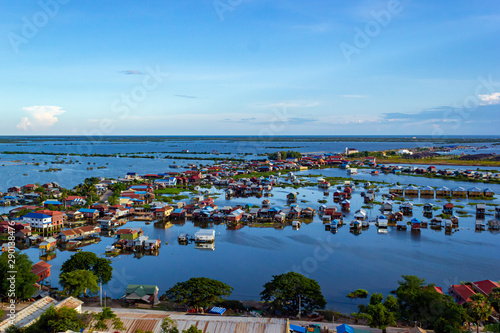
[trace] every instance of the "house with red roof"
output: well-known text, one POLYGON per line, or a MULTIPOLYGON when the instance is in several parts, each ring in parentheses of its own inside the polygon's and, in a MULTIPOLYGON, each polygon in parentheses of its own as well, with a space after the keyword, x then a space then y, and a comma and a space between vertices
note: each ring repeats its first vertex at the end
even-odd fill
POLYGON ((52 227, 56 229, 62 228, 63 224, 64 216, 63 212, 57 211, 53 211, 46 209, 42 210, 39 210, 35 212, 37 213, 44 214, 50 216, 52 219, 52 227))
POLYGON ((466 284, 463 284, 459 285, 453 285, 449 288, 449 292, 450 294, 456 302, 460 305, 467 303, 472 302, 471 296, 475 295, 476 294, 470 285, 466 284))
POLYGON ((486 296, 491 293, 493 289, 498 288, 500 288, 500 285, 496 282, 489 280, 481 280, 483 281, 473 282, 472 285, 472 289, 477 293, 481 293, 486 296))
POLYGON ((31 272, 36 275, 37 275, 37 283, 51 276, 51 268, 52 266, 44 261, 40 261, 32 266, 32 268, 31 272))

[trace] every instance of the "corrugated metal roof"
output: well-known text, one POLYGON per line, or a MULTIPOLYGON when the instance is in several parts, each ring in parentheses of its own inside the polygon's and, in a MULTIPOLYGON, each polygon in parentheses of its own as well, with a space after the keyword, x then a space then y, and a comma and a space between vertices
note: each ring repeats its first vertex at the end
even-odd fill
MULTIPOLYGON (((192 325, 194 325, 205 333, 287 333, 287 319, 267 318, 241 317, 209 316, 207 315, 181 315, 173 314, 169 317, 176 321, 179 331, 187 329, 192 325)), ((161 333, 161 324, 163 320, 168 315, 162 314, 150 314, 126 312, 115 312, 122 321, 127 330, 120 332, 133 333, 139 329, 156 333, 161 333)), ((110 332, 113 331, 111 320, 107 324, 110 332)), ((94 320, 90 324, 92 325, 96 324, 94 320)))

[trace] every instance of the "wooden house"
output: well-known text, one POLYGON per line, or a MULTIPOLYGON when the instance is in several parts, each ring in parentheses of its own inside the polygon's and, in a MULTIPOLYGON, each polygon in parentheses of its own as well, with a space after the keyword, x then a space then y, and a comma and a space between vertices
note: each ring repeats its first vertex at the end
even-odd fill
POLYGON ((55 251, 56 247, 56 239, 52 238, 53 237, 49 237, 47 238, 39 244, 39 251, 40 255, 48 254, 49 253, 55 251))
POLYGON ((430 222, 431 227, 441 228, 442 226, 443 219, 440 217, 435 217, 431 219, 430 222))
POLYGON ((476 216, 479 217, 484 217, 486 210, 486 205, 484 203, 480 203, 476 205, 476 216))
POLYGON ((360 209, 356 211, 354 215, 354 218, 359 221, 365 221, 367 218, 367 213, 365 209, 360 209))
POLYGON ((453 210, 454 206, 452 203, 448 203, 443 206, 443 213, 446 214, 452 215, 453 214, 453 210))
POLYGON ((377 222, 376 222, 378 227, 381 228, 387 228, 388 224, 388 220, 386 216, 382 215, 379 215, 377 218, 377 222))
POLYGON ((418 196, 419 192, 419 191, 418 187, 411 185, 409 186, 407 186, 404 190, 404 195, 407 196, 418 196))
POLYGON ((404 215, 412 215, 413 211, 413 204, 410 202, 404 202, 400 207, 400 209, 404 215))
POLYGON ((64 230, 59 233, 59 236, 62 242, 68 242, 72 240, 80 240, 85 239, 90 237, 94 237, 100 233, 101 232, 101 228, 100 227, 92 226, 83 226, 85 227, 80 227, 72 229, 64 230))
POLYGON ((421 196, 430 197, 434 197, 435 193, 435 191, 433 187, 429 186, 426 186, 420 189, 420 194, 421 196))
POLYGON ((484 196, 484 191, 481 189, 477 187, 472 187, 474 188, 469 189, 467 193, 468 193, 469 198, 480 197, 484 196))
POLYGON ((452 191, 447 187, 446 186, 442 186, 436 190, 436 196, 441 197, 447 197, 452 195, 452 191))
POLYGON ((411 225, 411 230, 416 230, 414 231, 420 230, 420 229, 422 225, 422 223, 419 219, 415 218, 414 218, 410 221, 411 225))
POLYGON ((297 194, 292 192, 287 195, 287 201, 290 203, 295 203, 297 200, 297 194))
POLYGON ((394 186, 390 188, 389 189, 389 194, 393 194, 402 195, 404 194, 404 190, 401 186, 397 185, 395 186, 394 186))
POLYGON ((357 231, 361 230, 362 226, 362 222, 357 220, 352 220, 354 221, 351 221, 350 225, 350 229, 352 230, 356 230, 357 231))
POLYGON ((424 215, 426 213, 431 213, 433 212, 433 208, 435 205, 431 203, 427 203, 426 204, 425 203, 423 207, 423 211, 424 215))
POLYGON ((333 198, 334 202, 338 202, 344 199, 346 195, 346 193, 345 192, 341 192, 337 190, 337 191, 333 193, 333 198))
POLYGON ((312 217, 314 216, 316 212, 313 208, 309 207, 305 208, 301 211, 302 216, 305 217, 312 217))
POLYGON ((264 199, 262 202, 262 208, 269 208, 270 206, 270 200, 268 199, 264 199))
POLYGON ((381 205, 381 209, 380 209, 383 214, 388 214, 392 212, 393 206, 393 202, 391 201, 386 201, 388 202, 383 202, 381 205))
POLYGON ((484 189, 484 196, 489 197, 493 197, 495 193, 494 192, 494 191, 489 188, 485 188, 487 189, 484 189))
POLYGON ((350 201, 346 199, 345 200, 341 202, 341 206, 343 211, 350 211, 350 201))
POLYGON ((83 214, 86 219, 91 220, 97 220, 95 219, 99 218, 99 212, 97 209, 83 208, 78 210, 83 214))
POLYGON ((458 187, 452 190, 452 196, 455 197, 466 197, 467 195, 467 190, 465 188, 461 187, 458 187))

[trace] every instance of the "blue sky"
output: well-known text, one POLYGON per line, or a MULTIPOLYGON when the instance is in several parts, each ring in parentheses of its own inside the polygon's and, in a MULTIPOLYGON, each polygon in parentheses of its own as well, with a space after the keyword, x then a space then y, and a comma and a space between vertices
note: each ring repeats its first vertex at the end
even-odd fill
POLYGON ((273 2, 261 0, 131 1, 28 0, 2 3, 0 7, 0 53, 2 80, 0 84, 0 132, 5 135, 51 134, 98 135, 140 134, 163 135, 211 135, 215 134, 270 135, 310 134, 315 135, 451 135, 498 134, 500 107, 500 8, 497 1, 424 0, 348 1, 305 1, 286 0, 273 2))

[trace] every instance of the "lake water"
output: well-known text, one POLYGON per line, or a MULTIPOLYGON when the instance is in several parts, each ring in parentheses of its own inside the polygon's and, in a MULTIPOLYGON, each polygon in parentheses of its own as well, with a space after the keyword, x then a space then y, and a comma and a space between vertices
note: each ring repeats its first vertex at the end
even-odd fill
MULTIPOLYGON (((336 235, 324 230, 323 224, 316 215, 311 224, 305 224, 297 231, 288 226, 283 229, 245 227, 239 230, 227 230, 225 225, 210 225, 216 232, 215 251, 195 249, 194 244, 179 245, 176 240, 179 233, 194 234, 201 226, 189 221, 166 229, 156 228, 153 224, 147 225, 143 222, 128 222, 125 227, 141 227, 149 238, 161 238, 162 246, 158 256, 144 256, 138 259, 133 255, 121 255, 111 259, 114 270, 112 281, 103 288, 111 296, 120 297, 129 283, 158 285, 162 294, 177 282, 200 276, 218 279, 234 287, 233 299, 258 299, 263 285, 275 276, 293 269, 318 281, 330 308, 349 313, 355 311, 358 302, 349 300, 345 295, 358 288, 387 293, 396 288, 402 274, 415 274, 446 289, 452 283, 489 279, 500 280, 500 235, 488 231, 474 232, 475 217, 460 218, 460 227, 451 235, 445 235, 444 228, 440 231, 424 229, 419 233, 388 228, 387 233, 379 233, 375 225, 358 235, 350 234, 348 226, 343 226, 336 235)), ((118 177, 129 171, 148 173, 168 171, 169 162, 163 159, 97 158, 72 157, 83 163, 78 164, 38 166, 17 164, 2 167, 0 188, 35 182, 57 181, 64 186, 73 186, 90 176, 118 177), (87 171, 88 162, 104 165, 109 162, 107 169, 87 171), (63 171, 52 173, 38 172, 39 168, 62 167, 63 171)), ((122 152, 179 151, 183 149, 206 151, 216 149, 221 152, 235 143, 170 143, 168 148, 165 143, 144 143, 96 145, 99 153, 122 152)), ((381 181, 392 183, 456 187, 488 187, 500 194, 500 185, 487 185, 389 174, 377 176, 370 175, 368 170, 360 170, 359 174, 351 177, 360 181, 381 181)), ((286 206, 286 195, 291 191, 298 191, 299 206, 319 209, 318 200, 324 199, 323 191, 314 186, 296 190, 277 188, 273 190, 272 204, 282 207, 286 206)), ((262 199, 252 198, 226 200, 221 190, 212 188, 212 195, 218 197, 214 202, 220 206, 242 204, 261 204, 262 199)), ((55 259, 49 261, 52 266, 52 285, 57 285, 61 264, 74 253, 57 250, 55 259)), ((46 161, 55 160, 55 156, 29 155, 1 155, 1 160, 46 161)), ((351 201, 352 210, 343 220, 350 223, 354 211, 363 205, 361 195, 362 187, 358 186, 351 201)), ((327 169, 298 172, 297 175, 320 174, 327 176, 346 176, 345 170, 327 169)), ((100 243, 83 248, 103 256, 105 247, 113 242, 112 237, 103 237, 100 243)), ((474 215, 475 207, 468 205, 477 201, 463 199, 453 203, 474 215)), ((69 147, 40 143, 45 151, 63 152, 69 147)), ((41 150, 41 146, 3 147, 1 151, 25 149, 29 151, 41 150)), ((38 248, 25 249, 33 262, 39 261, 38 248)), ((441 205, 447 202, 416 198, 414 204, 429 202, 441 205)), ((382 201, 381 195, 388 192, 388 185, 382 185, 377 195, 376 201, 382 201)), ((324 150, 319 143, 304 143, 312 147, 302 147, 316 151, 324 150)), ((414 206, 413 217, 422 218, 422 208, 414 206)), ((378 206, 367 211, 372 221, 378 213, 378 206)), ((334 205, 331 192, 327 199, 329 205, 334 205)), ((283 146, 283 143, 267 143, 268 146, 283 146)), ((1 207, 0 213, 12 209, 1 207)), ((500 204, 498 199, 487 204, 500 204)), ((359 144, 348 143, 360 149, 359 144)), ((298 146, 294 141, 290 146, 298 146)), ((487 206, 488 211, 495 206, 487 206)), ((277 149, 263 148, 272 151, 277 149)))

